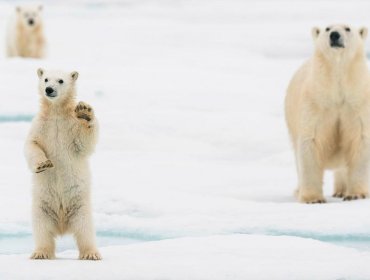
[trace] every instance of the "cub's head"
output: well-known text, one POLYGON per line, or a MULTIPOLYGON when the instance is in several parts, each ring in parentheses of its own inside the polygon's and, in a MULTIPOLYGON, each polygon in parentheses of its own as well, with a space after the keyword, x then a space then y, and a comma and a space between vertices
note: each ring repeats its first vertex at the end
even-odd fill
POLYGON ((73 72, 49 71, 39 68, 37 71, 39 79, 39 91, 42 97, 45 98, 51 102, 58 102, 66 100, 74 97, 75 91, 75 84, 79 74, 75 71, 73 72))
POLYGON ((16 13, 18 21, 21 25, 27 28, 31 29, 35 29, 40 26, 42 22, 42 18, 41 15, 43 7, 41 5, 37 6, 17 6, 16 9, 16 13))
POLYGON ((368 30, 364 27, 358 29, 347 25, 337 24, 339 25, 331 25, 326 27, 322 29, 315 27, 312 30, 312 34, 314 41, 317 52, 318 51, 324 55, 330 57, 341 55, 351 57, 358 53, 359 51, 364 52, 364 42, 367 36, 368 30))

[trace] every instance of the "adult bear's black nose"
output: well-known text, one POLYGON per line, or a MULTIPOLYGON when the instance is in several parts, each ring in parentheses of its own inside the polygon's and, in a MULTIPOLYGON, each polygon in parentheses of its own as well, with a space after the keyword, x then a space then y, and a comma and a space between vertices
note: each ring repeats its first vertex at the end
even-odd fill
POLYGON ((33 19, 29 19, 28 23, 30 24, 28 25, 33 25, 34 24, 34 20, 33 19))
POLYGON ((53 88, 49 87, 46 87, 45 92, 49 95, 53 93, 54 92, 53 88))
POLYGON ((341 36, 339 32, 335 31, 331 32, 330 36, 330 40, 334 42, 339 40, 339 39, 341 36))

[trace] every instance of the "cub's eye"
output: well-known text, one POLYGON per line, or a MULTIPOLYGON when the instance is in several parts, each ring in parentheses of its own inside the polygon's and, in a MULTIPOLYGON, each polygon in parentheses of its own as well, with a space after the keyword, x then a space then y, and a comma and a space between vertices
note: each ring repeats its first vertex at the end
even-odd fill
POLYGON ((346 32, 350 32, 352 30, 348 27, 346 27, 345 30, 346 32))
POLYGON ((65 82, 62 80, 57 81, 60 83, 58 84, 63 84, 65 82))
POLYGON ((48 82, 48 79, 43 80, 46 82, 48 82))
POLYGON ((325 30, 327 31, 325 32, 329 32, 330 30, 330 28, 328 26, 325 30))

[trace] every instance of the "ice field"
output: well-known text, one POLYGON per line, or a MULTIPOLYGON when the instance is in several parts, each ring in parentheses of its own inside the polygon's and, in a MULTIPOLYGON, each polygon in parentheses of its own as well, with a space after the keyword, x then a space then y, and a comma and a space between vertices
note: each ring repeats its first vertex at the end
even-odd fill
MULTIPOLYGON (((370 1, 321 1, 163 0, 87 1, 44 1, 44 19, 48 44, 48 57, 42 60, 6 58, 4 48, 6 21, 13 8, 14 1, 0 1, 0 210, 0 279, 221 279, 370 279, 370 200, 346 202, 332 197, 332 180, 330 172, 325 178, 325 193, 328 203, 321 205, 298 204, 293 196, 296 181, 295 166, 283 114, 285 90, 294 71, 312 52, 311 28, 339 22, 370 27, 370 1), (32 117, 38 110, 37 75, 35 70, 39 67, 79 71, 77 98, 93 105, 100 123, 100 140, 92 160, 94 214, 98 243, 104 258, 102 262, 77 261, 78 252, 72 239, 68 237, 58 240, 57 261, 32 261, 28 259, 33 247, 31 224, 31 176, 23 155, 23 147, 32 117)), ((370 54, 370 37, 366 48, 370 54)))

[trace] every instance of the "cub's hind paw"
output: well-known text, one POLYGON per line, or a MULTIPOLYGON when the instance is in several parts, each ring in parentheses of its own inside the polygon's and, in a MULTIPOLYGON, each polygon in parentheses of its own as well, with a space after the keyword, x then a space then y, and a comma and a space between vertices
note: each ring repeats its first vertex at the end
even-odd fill
POLYGON ((46 170, 54 167, 53 163, 49 160, 46 160, 46 161, 39 163, 36 168, 36 173, 40 173, 46 170))
POLYGON ((307 204, 319 204, 326 203, 326 200, 324 199, 315 199, 311 200, 304 202, 307 204))
POLYGON ((75 109, 76 117, 80 119, 82 119, 88 122, 89 122, 94 119, 94 115, 92 107, 86 103, 85 103, 81 101, 81 102, 78 103, 75 109))
POLYGON ((102 258, 99 252, 97 251, 92 251, 90 252, 90 251, 88 252, 80 253, 79 259, 82 260, 95 260, 93 261, 101 260, 102 258))
POLYGON ((301 188, 298 195, 298 197, 299 201, 303 203, 310 204, 319 204, 326 203, 326 201, 322 194, 315 193, 311 193, 303 192, 301 188))
POLYGON ((30 257, 30 259, 53 259, 55 258, 54 255, 48 252, 44 251, 35 251, 35 253, 34 251, 30 257))

